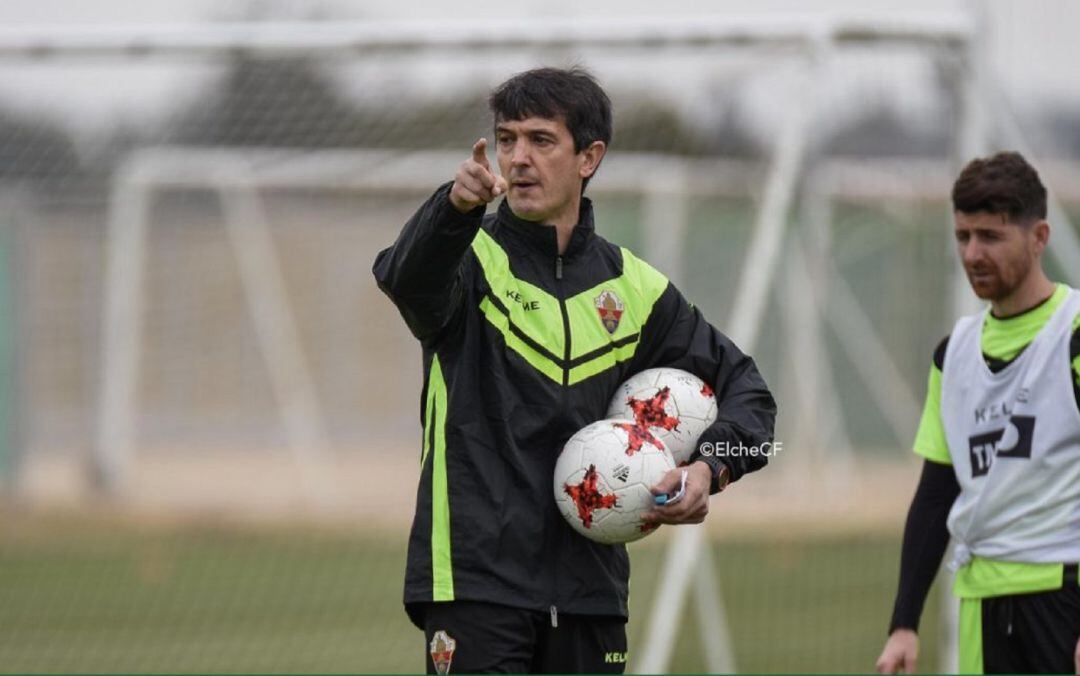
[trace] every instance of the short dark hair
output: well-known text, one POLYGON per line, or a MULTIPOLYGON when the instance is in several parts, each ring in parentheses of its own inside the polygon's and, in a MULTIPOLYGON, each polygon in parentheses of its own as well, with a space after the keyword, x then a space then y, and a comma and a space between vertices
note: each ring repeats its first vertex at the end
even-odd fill
POLYGON ((531 116, 549 119, 562 119, 573 138, 575 152, 579 153, 598 140, 610 145, 613 126, 611 101, 594 77, 586 69, 577 66, 567 69, 545 67, 519 73, 497 87, 489 96, 489 106, 497 123, 502 120, 521 120, 531 116))
POLYGON ((998 152, 990 157, 974 159, 966 165, 954 184, 952 191, 953 210, 968 214, 983 212, 1000 215, 1009 222, 1024 225, 1030 225, 1039 220, 1045 219, 1047 214, 1047 192, 1036 170, 1017 152, 998 152))

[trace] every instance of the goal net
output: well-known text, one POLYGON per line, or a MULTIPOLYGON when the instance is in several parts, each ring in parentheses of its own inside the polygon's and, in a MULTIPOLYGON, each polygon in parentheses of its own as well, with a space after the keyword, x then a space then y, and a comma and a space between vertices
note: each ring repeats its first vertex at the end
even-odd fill
MULTIPOLYGON (((452 175, 477 137, 491 135, 486 93, 507 76, 538 65, 586 65, 613 97, 616 131, 610 154, 591 186, 600 234, 635 251, 666 273, 711 321, 753 355, 779 399, 781 452, 767 469, 715 499, 707 528, 658 534, 634 547, 630 634, 632 670, 868 671, 883 640, 895 583, 902 515, 915 481, 907 451, 918 419, 930 354, 965 297, 958 289, 948 234, 947 191, 960 161, 998 144, 981 112, 978 66, 967 16, 903 16, 882 22, 839 18, 433 24, 221 24, 181 30, 44 30, 0 33, 0 94, 18 90, 32 95, 0 98, 0 204, 19 368, 12 398, 20 415, 7 470, 13 493, 34 506, 107 506, 107 516, 34 517, 0 538, 0 570, 20 570, 27 582, 1 608, 0 661, 19 671, 401 671, 422 669, 420 638, 399 605, 405 545, 419 471, 420 349, 370 275, 371 264, 423 199, 452 175), (32 577, 42 558, 54 562, 49 577, 32 577)), ((1069 169, 1047 159, 1050 184, 1069 169)), ((923 651, 933 665, 939 644, 929 637, 923 651)))

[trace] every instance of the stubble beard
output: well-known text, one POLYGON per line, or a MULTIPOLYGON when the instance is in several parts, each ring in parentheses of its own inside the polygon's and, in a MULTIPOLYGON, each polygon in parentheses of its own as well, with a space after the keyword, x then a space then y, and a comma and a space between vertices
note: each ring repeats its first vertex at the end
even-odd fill
POLYGON ((975 295, 983 300, 995 303, 999 303, 1007 299, 1019 290, 1032 271, 1033 267, 1029 261, 1023 259, 1016 261, 1010 261, 1003 268, 995 265, 984 271, 988 275, 978 279, 973 272, 967 271, 969 282, 975 295))

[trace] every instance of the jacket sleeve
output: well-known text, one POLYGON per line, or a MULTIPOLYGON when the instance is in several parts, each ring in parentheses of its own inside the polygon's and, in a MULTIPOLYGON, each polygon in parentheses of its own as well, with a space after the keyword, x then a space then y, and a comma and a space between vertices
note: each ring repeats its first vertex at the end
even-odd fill
POLYGON ((462 269, 465 256, 480 226, 484 212, 483 205, 466 214, 459 213, 450 203, 449 194, 452 182, 442 186, 425 202, 405 225, 394 244, 377 255, 373 270, 378 286, 396 305, 413 335, 426 345, 430 345, 450 322, 462 304, 464 294, 462 269))
POLYGON ((942 559, 949 540, 947 525, 948 514, 961 489, 952 466, 925 460, 922 473, 908 513, 903 536, 899 582, 889 629, 889 635, 897 628, 906 628, 917 631, 925 600, 942 559))
POLYGON ((721 489, 717 479, 720 469, 727 467, 731 481, 737 480, 747 473, 761 468, 768 462, 764 454, 701 454, 700 447, 704 442, 749 448, 766 449, 773 439, 776 410, 776 403, 752 358, 743 353, 731 340, 707 322, 699 310, 687 302, 673 284, 669 284, 656 302, 642 330, 641 344, 632 367, 634 371, 663 366, 682 369, 693 373, 712 386, 718 403, 717 419, 701 436, 691 461, 702 460, 714 470, 713 493, 721 489))

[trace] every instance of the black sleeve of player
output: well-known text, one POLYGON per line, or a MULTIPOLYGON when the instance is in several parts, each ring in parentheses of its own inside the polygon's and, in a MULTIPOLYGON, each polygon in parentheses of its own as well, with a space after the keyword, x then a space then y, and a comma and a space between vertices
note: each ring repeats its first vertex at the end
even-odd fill
MULTIPOLYGON (((1070 342, 1070 356, 1069 363, 1072 364, 1080 354, 1080 327, 1073 332, 1070 342)), ((1073 372, 1073 378, 1074 397, 1079 410, 1080 408, 1080 372, 1073 372)))
POLYGON ((943 371, 945 357, 950 336, 946 335, 938 344, 933 354, 933 362, 939 371, 943 371))
POLYGON ((373 266, 373 273, 379 287, 396 305, 413 335, 426 345, 431 345, 456 313, 463 299, 462 267, 465 256, 480 226, 485 210, 483 205, 466 214, 459 213, 448 200, 452 182, 442 186, 425 202, 405 225, 394 244, 378 254, 373 266))
POLYGON ((899 628, 907 628, 917 631, 925 600, 940 564, 949 539, 947 524, 948 514, 960 490, 953 466, 927 461, 923 465, 922 473, 907 516, 902 545, 899 584, 888 634, 899 628))
MULTIPOLYGON (((700 377, 713 388, 718 404, 718 420, 699 437, 698 443, 709 442, 715 445, 719 442, 762 450, 771 447, 777 410, 775 401, 752 358, 743 353, 730 339, 708 323, 698 309, 690 305, 674 285, 669 284, 655 305, 642 331, 641 345, 630 372, 661 366, 683 369, 700 377)), ((719 491, 718 473, 726 466, 730 482, 767 464, 767 455, 743 453, 726 457, 702 456, 697 449, 690 459, 705 461, 713 471, 712 493, 719 491)))

